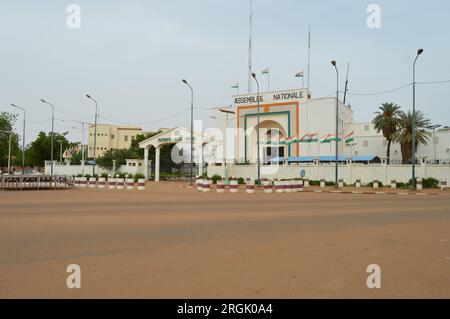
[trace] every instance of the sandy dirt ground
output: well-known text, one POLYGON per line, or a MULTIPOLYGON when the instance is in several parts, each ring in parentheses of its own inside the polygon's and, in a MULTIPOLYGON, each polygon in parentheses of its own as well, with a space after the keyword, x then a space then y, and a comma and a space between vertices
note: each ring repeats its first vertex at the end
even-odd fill
POLYGON ((450 194, 437 196, 394 196, 304 193, 282 194, 233 194, 199 193, 180 183, 149 183, 145 191, 82 189, 58 191, 0 192, 0 298, 301 298, 450 298, 450 194), (381 289, 369 290, 366 285, 366 267, 376 263, 382 268, 381 289), (66 284, 66 266, 77 263, 81 268, 81 289, 67 289, 66 284))

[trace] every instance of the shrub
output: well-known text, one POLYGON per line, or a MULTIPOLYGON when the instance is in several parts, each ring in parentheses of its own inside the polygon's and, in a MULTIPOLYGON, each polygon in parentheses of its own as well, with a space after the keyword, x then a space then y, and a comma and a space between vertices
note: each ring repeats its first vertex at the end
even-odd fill
MULTIPOLYGON (((378 181, 378 184, 380 188, 385 186, 383 184, 381 181, 380 181, 378 181)), ((373 187, 373 182, 369 182, 371 183, 366 184, 367 187, 373 187)))
POLYGON ((216 174, 216 176, 215 174, 212 178, 212 182, 213 184, 217 184, 218 181, 222 180, 222 177, 221 176, 216 174))
POLYGON ((238 180, 238 184, 242 184, 240 185, 245 184, 245 179, 241 177, 239 177, 238 180))
POLYGON ((138 182, 139 179, 145 179, 145 176, 142 174, 135 174, 134 177, 134 181, 137 182, 138 182))
POLYGON ((431 178, 423 179, 423 187, 426 188, 437 188, 439 184, 439 181, 435 179, 430 177, 431 178))
POLYGON ((310 180, 309 182, 310 186, 318 186, 320 185, 320 181, 318 180, 310 180))

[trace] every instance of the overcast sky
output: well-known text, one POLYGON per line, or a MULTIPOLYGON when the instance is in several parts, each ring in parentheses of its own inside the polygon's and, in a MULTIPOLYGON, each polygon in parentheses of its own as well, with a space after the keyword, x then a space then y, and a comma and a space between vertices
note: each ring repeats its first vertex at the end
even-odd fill
MULTIPOLYGON (((50 109, 38 100, 44 98, 56 105, 56 118, 67 120, 55 122, 57 131, 69 131, 72 139, 80 140, 80 132, 72 128, 80 125, 69 121, 93 121, 94 104, 84 96, 89 93, 99 101, 101 123, 146 123, 143 127, 148 130, 179 125, 188 126, 189 112, 158 122, 189 107, 189 91, 180 80, 185 77, 195 89, 196 118, 207 120, 211 113, 203 109, 231 104, 232 83, 240 82, 242 92, 247 90, 248 33, 248 0, 129 0, 28 1, 20 0, 2 0, 0 4, 0 111, 16 111, 7 105, 14 103, 27 108, 27 142, 35 138, 39 130, 50 131, 50 109), (74 3, 81 7, 81 29, 71 29, 66 26, 67 6, 74 3)), ((413 1, 407 0, 372 1, 358 0, 321 0, 317 1, 287 0, 254 0, 254 70, 259 73, 266 67, 271 67, 271 89, 285 89, 299 87, 299 81, 293 75, 307 66, 307 30, 310 23, 312 32, 311 90, 314 98, 327 95, 335 90, 335 73, 329 61, 336 58, 344 83, 347 62, 351 62, 349 90, 354 93, 390 90, 412 82, 412 62, 419 47, 426 49, 417 66, 417 81, 450 80, 450 0, 413 1), (367 28, 367 5, 377 3, 381 8, 381 29, 367 28)), ((450 125, 449 83, 433 85, 418 85, 417 107, 428 115, 434 123, 450 125)), ((381 102, 390 101, 400 104, 406 110, 412 107, 412 89, 409 87, 390 94, 373 96, 349 96, 349 103, 353 106, 355 122, 370 121, 381 102)), ((260 86, 265 87, 266 83, 263 77, 260 86)))

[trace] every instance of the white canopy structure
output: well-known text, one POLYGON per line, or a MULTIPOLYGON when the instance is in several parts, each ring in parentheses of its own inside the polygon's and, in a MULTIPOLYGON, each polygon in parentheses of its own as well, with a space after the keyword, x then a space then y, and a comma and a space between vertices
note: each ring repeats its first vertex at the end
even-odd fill
MULTIPOLYGON (((139 143, 140 148, 144 149, 144 174, 146 179, 149 180, 148 171, 148 165, 149 149, 154 146, 155 149, 155 182, 160 181, 160 150, 162 146, 170 144, 180 144, 184 148, 190 149, 191 135, 191 131, 182 127, 176 127, 162 132, 139 143)), ((197 163, 199 168, 199 175, 203 175, 203 146, 209 142, 210 139, 201 134, 195 132, 193 133, 194 141, 194 163, 197 163)), ((190 162, 190 152, 188 152, 189 156, 187 157, 185 162, 190 162)))

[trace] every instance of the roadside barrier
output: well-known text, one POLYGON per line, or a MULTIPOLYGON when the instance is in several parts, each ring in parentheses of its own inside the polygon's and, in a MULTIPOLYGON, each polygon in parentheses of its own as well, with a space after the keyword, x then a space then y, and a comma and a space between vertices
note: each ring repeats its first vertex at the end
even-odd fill
POLYGON ((230 192, 233 193, 237 193, 238 191, 238 181, 236 180, 231 180, 230 183, 230 192))
POLYGON ((145 179, 138 179, 138 190, 142 190, 141 191, 145 190, 146 186, 145 179))
POLYGON ((326 184, 325 179, 321 179, 320 182, 320 188, 325 188, 326 184))
POLYGON ((356 179, 355 187, 357 188, 361 188, 362 186, 362 184, 361 179, 356 179))
POLYGON ((284 188, 283 182, 278 180, 276 180, 274 181, 275 191, 277 193, 282 193, 284 192, 283 188, 284 188))
POLYGON ((196 180, 197 190, 199 191, 203 191, 203 180, 199 178, 196 180))
POLYGON ((90 177, 89 180, 89 188, 95 188, 96 186, 96 178, 94 177, 90 177))
POLYGON ((268 193, 273 193, 273 189, 272 182, 269 180, 266 180, 262 181, 264 192, 265 193, 270 194, 268 193))
POLYGON ((81 186, 81 182, 80 177, 74 177, 74 183, 75 187, 79 187, 81 186))
POLYGON ((378 189, 379 187, 379 182, 376 178, 373 182, 373 187, 374 189, 378 189))
POLYGON ((304 179, 304 188, 309 188, 310 186, 309 179, 304 179))
POLYGON ((203 192, 210 192, 211 190, 211 180, 203 180, 202 189, 203 192))
POLYGON ((255 192, 255 181, 253 180, 247 179, 246 182, 246 191, 249 195, 250 194, 255 192))
POLYGON ((338 187, 341 188, 345 187, 344 186, 344 183, 343 179, 339 179, 338 183, 338 187))
POLYGON ((122 178, 116 178, 116 185, 117 189, 124 189, 124 179, 122 178))
POLYGON ((116 187, 116 178, 110 177, 108 180, 108 188, 111 189, 115 189, 116 187))
POLYGON ((442 179, 440 183, 441 189, 442 191, 447 189, 447 181, 443 179, 442 179))
POLYGON ((133 190, 134 188, 134 180, 133 178, 129 178, 126 180, 127 190, 133 190))
POLYGON ((395 180, 391 180, 391 189, 397 189, 397 181, 395 180))
POLYGON ((102 177, 98 178, 98 183, 97 185, 99 189, 103 189, 105 188, 106 180, 105 178, 100 178, 102 177))
POLYGON ((417 178, 416 181, 416 186, 417 190, 423 190, 423 179, 421 178, 417 178))
POLYGON ((220 180, 218 181, 217 182, 217 187, 216 189, 217 193, 224 193, 225 191, 225 182, 224 180, 220 180))

